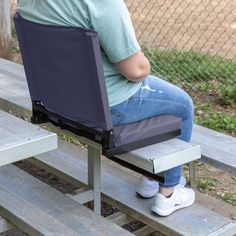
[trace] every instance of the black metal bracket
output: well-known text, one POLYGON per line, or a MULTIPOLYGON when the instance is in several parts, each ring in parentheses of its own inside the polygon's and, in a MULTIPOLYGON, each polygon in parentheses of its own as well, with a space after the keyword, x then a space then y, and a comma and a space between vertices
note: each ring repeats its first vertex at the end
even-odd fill
POLYGON ((71 120, 52 112, 46 109, 40 101, 36 101, 32 100, 32 113, 31 122, 35 124, 40 124, 48 122, 50 122, 57 126, 58 126, 62 129, 67 130, 75 134, 75 135, 82 136, 89 139, 102 145, 103 149, 103 153, 106 157, 106 155, 112 156, 114 148, 113 147, 114 140, 113 139, 113 130, 106 131, 100 130, 86 126, 78 122, 74 121, 71 120))

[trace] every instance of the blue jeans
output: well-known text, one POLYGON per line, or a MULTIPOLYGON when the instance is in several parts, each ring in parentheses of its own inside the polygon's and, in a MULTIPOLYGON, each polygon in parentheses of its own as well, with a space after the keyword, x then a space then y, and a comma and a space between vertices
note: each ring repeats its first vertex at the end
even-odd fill
MULTIPOLYGON (((150 75, 143 81, 140 89, 131 97, 127 100, 115 106, 111 107, 111 110, 113 125, 126 124, 149 118, 161 115, 171 115, 179 117, 182 119, 181 128, 181 134, 178 138, 185 141, 189 142, 192 134, 194 111, 192 99, 190 97, 186 92, 176 86, 165 81, 159 78, 150 75)), ((159 184, 163 187, 171 187, 175 186, 179 184, 182 171, 182 166, 178 166, 164 172, 165 181, 163 184, 159 184)))

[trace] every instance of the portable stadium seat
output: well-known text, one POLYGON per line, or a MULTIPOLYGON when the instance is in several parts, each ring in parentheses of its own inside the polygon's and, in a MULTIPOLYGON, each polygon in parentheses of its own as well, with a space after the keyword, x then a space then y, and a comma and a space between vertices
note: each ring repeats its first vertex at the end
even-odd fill
POLYGON ((175 137, 180 134, 180 118, 172 116, 160 116, 125 125, 113 126, 110 111, 104 76, 98 34, 94 31, 78 27, 51 26, 34 23, 26 20, 16 13, 14 20, 21 51, 33 108, 32 123, 50 122, 55 123, 64 129, 69 130, 78 135, 83 136, 96 142, 102 145, 102 154, 110 158, 117 154, 123 153, 175 137))

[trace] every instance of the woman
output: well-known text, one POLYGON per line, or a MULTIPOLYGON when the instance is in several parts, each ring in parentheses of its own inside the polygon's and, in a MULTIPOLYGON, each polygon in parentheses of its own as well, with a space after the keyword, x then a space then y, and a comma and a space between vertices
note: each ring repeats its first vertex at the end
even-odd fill
MULTIPOLYGON (((23 18, 38 23, 50 25, 57 25, 81 27, 93 29, 99 33, 103 63, 104 72, 112 118, 114 125, 125 124, 160 115, 172 115, 180 117, 182 120, 181 129, 182 133, 179 138, 185 141, 189 142, 191 136, 193 124, 193 106, 191 98, 181 89, 159 78, 150 75, 150 64, 148 60, 142 52, 135 35, 134 29, 126 6, 123 0, 64 0, 59 1, 49 0, 21 0, 18 7, 18 11, 23 18)), ((158 183, 145 177, 141 177, 138 185, 137 192, 144 197, 154 197, 155 195, 152 211, 160 215, 165 216, 170 214, 176 210, 191 205, 195 199, 195 194, 193 190, 182 186, 185 184, 180 184, 182 168, 179 166, 165 172, 165 182, 159 186, 158 183)))

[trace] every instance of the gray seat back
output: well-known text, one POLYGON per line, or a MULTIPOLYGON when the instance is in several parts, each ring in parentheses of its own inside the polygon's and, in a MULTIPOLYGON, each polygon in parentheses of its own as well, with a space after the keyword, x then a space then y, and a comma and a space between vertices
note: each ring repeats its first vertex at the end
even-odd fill
POLYGON ((75 27, 49 26, 34 23, 26 20, 16 13, 14 20, 23 60, 31 98, 34 101, 38 101, 48 110, 74 121, 90 124, 106 131, 112 129, 112 123, 105 83, 98 37, 95 31, 75 27))

